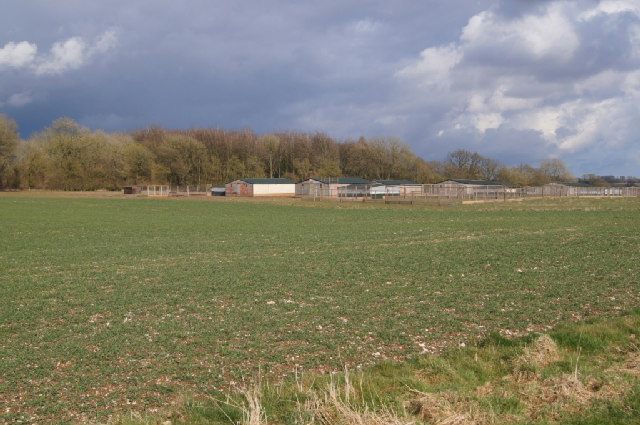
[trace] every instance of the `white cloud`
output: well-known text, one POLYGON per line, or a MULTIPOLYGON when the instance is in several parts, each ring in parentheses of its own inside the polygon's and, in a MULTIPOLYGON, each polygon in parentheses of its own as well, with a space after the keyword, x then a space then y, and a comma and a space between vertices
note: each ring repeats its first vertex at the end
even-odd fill
POLYGON ((498 113, 480 113, 482 114, 477 114, 472 117, 472 120, 476 129, 483 134, 487 129, 495 129, 499 127, 504 122, 504 118, 498 113))
POLYGON ((519 130, 531 129, 540 132, 546 140, 556 140, 556 132, 561 125, 560 111, 554 107, 546 107, 543 108, 524 111, 511 119, 510 125, 519 130))
POLYGON ((467 110, 472 113, 475 113, 483 111, 486 109, 486 100, 484 95, 480 93, 473 93, 469 96, 467 110))
POLYGON ((624 78, 621 87, 627 97, 637 102, 640 101, 640 70, 634 72, 628 73, 624 78))
POLYGON ((618 71, 610 69, 607 69, 599 73, 585 78, 578 81, 574 84, 574 88, 575 94, 580 96, 603 97, 608 97, 622 93, 621 81, 624 81, 627 72, 618 71))
POLYGON ((444 86, 448 85, 450 72, 460 61, 462 57, 462 53, 458 47, 453 44, 447 46, 427 48, 421 52, 419 61, 402 69, 396 73, 397 77, 412 79, 418 79, 421 86, 444 86))
POLYGON ((349 31, 356 35, 367 35, 375 32, 381 27, 380 23, 368 18, 366 18, 350 23, 348 27, 348 31, 349 31))
MULTIPOLYGON (((540 97, 524 97, 512 96, 506 93, 513 87, 499 86, 494 92, 488 102, 493 109, 502 112, 529 109, 535 107, 543 101, 540 97)), ((522 81, 518 82, 522 84, 522 81)))
POLYGON ((8 105, 15 107, 22 107, 30 104, 33 100, 29 92, 20 92, 22 93, 17 93, 10 96, 7 102, 8 105))
POLYGON ((617 98, 612 98, 596 102, 589 102, 582 99, 571 100, 558 105, 537 110, 526 111, 511 120, 510 125, 520 130, 532 129, 540 132, 547 141, 556 146, 562 151, 573 153, 583 149, 599 145, 602 149, 619 146, 627 135, 628 130, 635 119, 635 111, 629 109, 628 100, 617 98))
MULTIPOLYGON (((602 130, 607 128, 617 120, 616 115, 614 111, 618 111, 619 102, 614 99, 609 99, 604 101, 595 103, 585 103, 580 100, 561 106, 563 107, 562 116, 563 121, 574 130, 573 134, 560 138, 558 145, 561 149, 573 152, 597 142, 602 134, 602 130)), ((615 137, 615 132, 610 132, 609 138, 615 137)))
POLYGON ((0 49, 0 70, 4 67, 21 68, 33 62, 37 53, 37 45, 24 41, 19 43, 11 42, 7 43, 4 47, 0 49))
POLYGON ((563 62, 569 60, 579 46, 579 39, 562 6, 552 2, 541 15, 528 15, 516 20, 510 20, 489 11, 482 12, 472 17, 462 31, 460 39, 465 51, 484 50, 500 51, 504 56, 522 56, 535 60, 543 58, 551 58, 563 62))
POLYGON ((99 37, 94 45, 90 49, 91 55, 98 54, 103 54, 115 48, 117 44, 118 38, 117 30, 113 28, 108 30, 99 37))
POLYGON ((80 68, 85 62, 87 58, 87 47, 85 42, 81 38, 75 37, 62 42, 58 42, 53 45, 49 56, 41 61, 35 68, 35 72, 39 75, 48 74, 60 74, 66 71, 80 68))
POLYGON ((83 39, 79 37, 73 37, 63 41, 55 42, 47 55, 37 55, 38 45, 24 41, 18 43, 10 42, 0 49, 0 70, 4 67, 23 68, 28 67, 37 75, 57 75, 69 70, 75 70, 87 64, 94 56, 104 54, 113 49, 117 43, 117 33, 115 29, 110 29, 99 36, 93 44, 89 44, 83 39))
POLYGON ((602 1, 595 7, 581 13, 578 17, 579 20, 588 21, 600 15, 610 15, 630 12, 640 16, 640 6, 636 0, 610 0, 608 1, 602 1))

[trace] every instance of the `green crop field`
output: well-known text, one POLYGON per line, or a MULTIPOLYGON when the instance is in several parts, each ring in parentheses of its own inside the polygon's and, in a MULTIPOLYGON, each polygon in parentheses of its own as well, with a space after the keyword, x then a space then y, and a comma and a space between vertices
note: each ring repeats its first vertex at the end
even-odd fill
POLYGON ((204 200, 69 198, 0 196, 0 422, 52 422, 107 421, 109 416, 128 411, 153 411, 186 394, 207 394, 260 373, 268 379, 278 379, 296 370, 323 371, 368 365, 381 359, 401 359, 413 354, 439 351, 448 346, 465 344, 492 331, 508 336, 549 329, 559 322, 611 315, 640 305, 640 199, 568 199, 434 207, 386 206, 354 203, 268 202, 239 202, 204 200))

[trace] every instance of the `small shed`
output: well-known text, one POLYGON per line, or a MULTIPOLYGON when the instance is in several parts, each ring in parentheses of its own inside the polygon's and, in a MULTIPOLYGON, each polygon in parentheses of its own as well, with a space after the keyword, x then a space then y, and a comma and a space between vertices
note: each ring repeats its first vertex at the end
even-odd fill
POLYGON ((133 186, 125 186, 123 189, 123 193, 126 194, 141 194, 142 190, 142 187, 137 185, 133 186))
POLYGON ((226 187, 224 186, 216 186, 211 188, 211 196, 225 196, 226 194, 226 187))
POLYGON ((295 196, 295 183, 289 179, 281 178, 246 178, 233 181, 225 185, 226 195, 237 196, 248 196, 252 197, 261 196, 295 196))

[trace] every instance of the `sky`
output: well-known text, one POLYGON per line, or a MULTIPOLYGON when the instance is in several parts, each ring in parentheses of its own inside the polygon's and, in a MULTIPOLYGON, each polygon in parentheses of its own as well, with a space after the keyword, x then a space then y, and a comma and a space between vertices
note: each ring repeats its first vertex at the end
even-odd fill
POLYGON ((93 130, 126 131, 157 125, 168 128, 213 127, 231 129, 250 128, 259 134, 275 131, 324 132, 340 141, 365 137, 397 137, 427 161, 444 159, 447 153, 459 149, 472 150, 512 167, 524 163, 534 166, 547 159, 560 158, 577 177, 586 174, 640 176, 640 2, 636 0, 438 0, 324 0, 320 2, 273 0, 192 0, 181 2, 162 0, 111 0, 107 2, 79 0, 4 0, 0 6, 0 112, 17 121, 22 139, 48 127, 55 119, 66 116, 93 130))

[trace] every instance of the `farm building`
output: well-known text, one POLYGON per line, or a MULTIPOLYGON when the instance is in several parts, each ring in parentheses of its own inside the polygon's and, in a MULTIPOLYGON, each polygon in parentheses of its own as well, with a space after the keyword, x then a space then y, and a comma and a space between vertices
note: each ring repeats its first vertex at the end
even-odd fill
POLYGON ((357 185, 363 187, 368 186, 372 183, 368 180, 360 178, 311 178, 304 181, 297 183, 295 189, 296 196, 311 197, 337 197, 341 188, 352 185, 357 185))
POLYGON ((225 185, 226 191, 226 195, 247 196, 289 196, 294 197, 296 186, 294 182, 288 179, 282 178, 247 178, 233 181, 225 185))
POLYGON ((578 182, 558 182, 543 185, 544 194, 548 196, 627 196, 628 191, 621 187, 604 187, 592 186, 586 183, 578 182))
POLYGON ((420 184, 406 180, 374 180, 369 192, 372 197, 389 196, 402 196, 421 195, 424 187, 420 184))
POLYGON ((577 196, 581 193, 586 194, 587 188, 592 187, 586 183, 561 183, 554 182, 543 185, 544 194, 548 196, 577 196))
POLYGON ((365 185, 361 184, 351 184, 347 185, 344 185, 337 188, 337 196, 341 198, 361 198, 370 196, 370 192, 371 186, 368 184, 365 185))
POLYGON ((446 195, 454 197, 464 197, 488 199, 493 198, 497 198, 515 190, 513 185, 508 183, 496 182, 485 180, 459 179, 450 179, 434 185, 440 195, 446 195))

